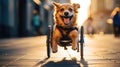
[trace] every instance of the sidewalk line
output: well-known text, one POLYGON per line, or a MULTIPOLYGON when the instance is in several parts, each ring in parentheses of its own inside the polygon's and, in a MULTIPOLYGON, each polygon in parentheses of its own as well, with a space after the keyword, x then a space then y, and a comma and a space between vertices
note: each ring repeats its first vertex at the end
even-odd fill
POLYGON ((21 56, 18 58, 12 61, 5 65, 2 66, 7 66, 17 61, 18 60, 19 60, 27 55, 26 53, 25 55, 21 56))

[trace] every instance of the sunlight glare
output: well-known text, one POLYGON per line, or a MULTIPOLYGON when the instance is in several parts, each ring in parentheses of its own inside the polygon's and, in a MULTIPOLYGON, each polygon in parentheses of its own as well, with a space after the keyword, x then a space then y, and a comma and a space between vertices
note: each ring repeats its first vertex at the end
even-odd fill
POLYGON ((91 4, 91 0, 71 0, 71 3, 79 3, 80 5, 79 14, 78 12, 78 17, 77 21, 79 26, 83 25, 84 22, 87 18, 89 14, 90 4, 91 4))

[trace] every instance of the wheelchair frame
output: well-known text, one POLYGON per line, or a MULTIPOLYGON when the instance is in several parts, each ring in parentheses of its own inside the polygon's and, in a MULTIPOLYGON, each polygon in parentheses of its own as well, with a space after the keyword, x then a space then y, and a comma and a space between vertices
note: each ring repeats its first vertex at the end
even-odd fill
MULTIPOLYGON (((79 40, 77 45, 78 49, 77 47, 77 52, 80 52, 81 59, 83 59, 84 54, 83 50, 84 50, 83 46, 84 42, 84 27, 82 26, 78 28, 78 31, 80 35, 79 36, 79 40)), ((52 38, 53 26, 51 25, 48 26, 48 31, 46 43, 47 49, 47 57, 50 58, 52 48, 51 50, 51 43, 52 45, 51 41, 52 43, 52 38)), ((69 45, 65 45, 64 48, 67 49, 67 48, 65 47, 69 45)), ((63 40, 63 42, 64 42, 64 41, 63 40)))

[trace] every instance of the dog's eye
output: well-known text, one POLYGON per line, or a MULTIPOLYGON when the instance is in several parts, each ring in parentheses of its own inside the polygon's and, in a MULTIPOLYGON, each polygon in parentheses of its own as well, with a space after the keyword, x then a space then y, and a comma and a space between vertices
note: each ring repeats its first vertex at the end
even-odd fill
POLYGON ((64 8, 61 8, 60 11, 64 11, 64 8))
POLYGON ((72 11, 74 9, 70 8, 69 7, 69 11, 72 11))

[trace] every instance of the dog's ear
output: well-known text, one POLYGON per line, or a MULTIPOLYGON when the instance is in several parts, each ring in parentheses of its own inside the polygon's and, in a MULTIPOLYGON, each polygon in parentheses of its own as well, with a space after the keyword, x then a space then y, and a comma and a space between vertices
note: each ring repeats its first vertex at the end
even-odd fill
POLYGON ((80 5, 77 3, 73 3, 74 8, 76 9, 80 8, 80 5))
POLYGON ((74 7, 76 14, 78 12, 78 8, 80 8, 80 5, 77 3, 73 3, 73 7, 74 7))
POLYGON ((53 2, 53 5, 57 7, 61 6, 60 5, 60 3, 53 2))

